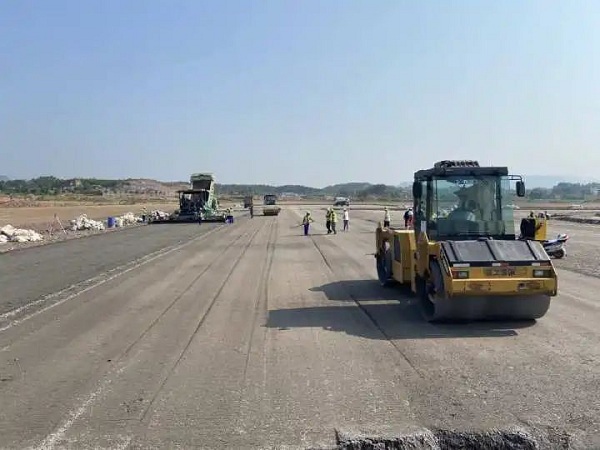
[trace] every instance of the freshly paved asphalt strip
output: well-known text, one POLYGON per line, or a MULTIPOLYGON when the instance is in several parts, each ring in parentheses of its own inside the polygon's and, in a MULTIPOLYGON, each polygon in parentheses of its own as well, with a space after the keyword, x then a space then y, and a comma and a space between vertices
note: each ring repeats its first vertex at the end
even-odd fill
POLYGON ((179 245, 206 233, 221 224, 207 223, 200 226, 196 224, 156 224, 54 243, 46 246, 36 247, 0 254, 0 285, 2 292, 0 299, 0 314, 4 313, 48 294, 53 293, 120 267, 153 253, 162 251, 173 246, 179 245))

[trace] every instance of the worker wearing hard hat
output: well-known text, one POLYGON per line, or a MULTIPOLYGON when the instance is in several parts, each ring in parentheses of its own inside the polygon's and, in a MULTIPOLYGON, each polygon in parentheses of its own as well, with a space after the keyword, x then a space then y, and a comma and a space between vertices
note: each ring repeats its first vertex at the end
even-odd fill
POLYGON ((384 226, 385 228, 389 228, 390 226, 391 217, 390 212, 388 207, 386 206, 384 209, 384 226))
POLYGON ((306 212, 305 216, 304 216, 302 224, 303 224, 304 230, 304 234, 306 237, 309 233, 309 231, 310 223, 315 221, 311 218, 310 212, 306 212))
POLYGON ((334 209, 335 208, 330 208, 330 216, 331 228, 334 234, 337 234, 336 227, 337 219, 337 215, 334 209))

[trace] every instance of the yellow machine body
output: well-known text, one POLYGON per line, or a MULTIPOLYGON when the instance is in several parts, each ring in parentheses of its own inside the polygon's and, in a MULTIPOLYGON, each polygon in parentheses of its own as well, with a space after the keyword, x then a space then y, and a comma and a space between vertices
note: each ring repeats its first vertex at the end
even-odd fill
MULTIPOLYGON (((424 211, 420 211, 415 200, 415 211, 422 216, 416 230, 385 228, 380 223, 376 230, 376 256, 378 277, 382 285, 399 284, 407 286, 417 296, 425 319, 429 321, 502 319, 527 320, 540 318, 548 311, 550 298, 557 295, 558 283, 555 268, 538 240, 518 240, 512 235, 497 236, 480 231, 475 239, 455 231, 455 235, 441 235, 441 231, 464 222, 449 223, 443 222, 447 216, 442 213, 425 217, 424 211), (427 230, 428 224, 437 235, 438 239, 432 239, 427 230)), ((541 225, 537 231, 540 235, 546 231, 546 218, 538 218, 541 225)), ((480 221, 481 230, 497 225, 480 221)), ((497 188, 494 201, 500 201, 497 188)), ((445 179, 438 174, 434 180, 445 179)), ((431 203, 431 198, 425 198, 427 204, 431 203)))
POLYGON ((547 219, 544 217, 539 217, 535 219, 536 225, 535 240, 538 241, 543 241, 547 240, 547 219))

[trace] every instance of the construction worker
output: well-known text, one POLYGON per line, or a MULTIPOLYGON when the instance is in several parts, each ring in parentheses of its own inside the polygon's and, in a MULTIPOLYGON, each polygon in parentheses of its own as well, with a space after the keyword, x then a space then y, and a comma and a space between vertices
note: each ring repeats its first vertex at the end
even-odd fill
POLYGON ((254 216, 254 212, 253 205, 250 205, 249 210, 250 208, 250 215, 252 219, 254 216))
POLYGON ((343 209, 343 229, 344 231, 348 231, 349 225, 349 213, 347 208, 345 206, 343 209))
POLYGON ((331 212, 332 208, 327 208, 326 215, 326 222, 327 234, 330 234, 331 232, 331 212))
POLYGON ((387 206, 384 209, 384 226, 385 228, 389 228, 391 219, 390 212, 387 206))
POLYGON ((147 208, 144 206, 142 209, 142 213, 141 218, 142 216, 142 222, 144 222, 145 223, 147 219, 147 208))
POLYGON ((310 212, 306 212, 305 216, 304 216, 302 224, 303 224, 304 230, 304 234, 306 237, 309 233, 309 227, 311 222, 314 222, 310 214, 310 212))
POLYGON ((334 209, 335 208, 331 208, 330 214, 331 228, 334 234, 337 234, 336 227, 337 219, 337 215, 334 209))
POLYGON ((413 213, 412 207, 409 207, 404 214, 405 228, 406 229, 407 229, 412 225, 413 213))

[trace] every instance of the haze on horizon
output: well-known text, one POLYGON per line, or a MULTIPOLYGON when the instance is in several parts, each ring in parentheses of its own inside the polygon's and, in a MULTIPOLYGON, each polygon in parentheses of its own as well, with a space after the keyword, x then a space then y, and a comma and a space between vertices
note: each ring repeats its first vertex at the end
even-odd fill
POLYGON ((600 111, 600 3, 587 1, 465 2, 379 0, 281 1, 166 2, 157 0, 84 2, 65 0, 39 2, 11 0, 0 3, 0 68, 0 175, 27 178, 43 175, 113 178, 143 177, 164 180, 186 180, 191 172, 211 171, 222 183, 304 184, 317 187, 351 181, 395 184, 412 179, 412 173, 441 159, 476 159, 485 164, 508 165, 513 173, 597 178, 600 111))

